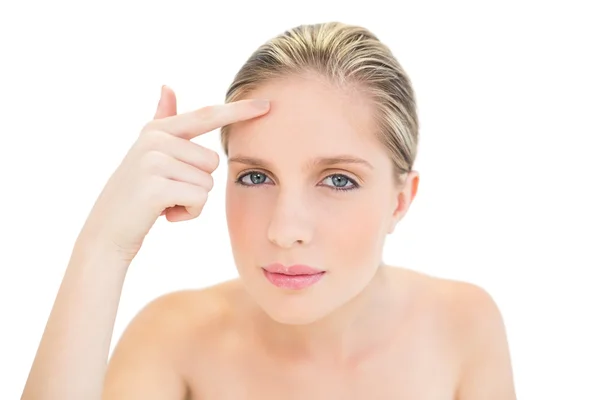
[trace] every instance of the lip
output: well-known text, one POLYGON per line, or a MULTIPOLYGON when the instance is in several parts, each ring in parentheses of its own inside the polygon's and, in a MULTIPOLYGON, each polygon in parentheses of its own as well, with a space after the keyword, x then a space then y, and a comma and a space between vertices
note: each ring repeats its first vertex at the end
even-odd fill
POLYGON ((309 275, 318 274, 324 272, 324 271, 305 265, 300 264, 292 265, 287 267, 280 263, 274 263, 263 268, 268 272, 277 274, 292 275, 309 275))
POLYGON ((263 272, 268 281, 277 287, 285 289, 296 290, 301 290, 316 284, 325 275, 326 271, 321 270, 305 265, 300 265, 284 266, 283 264, 275 263, 263 268, 263 272))

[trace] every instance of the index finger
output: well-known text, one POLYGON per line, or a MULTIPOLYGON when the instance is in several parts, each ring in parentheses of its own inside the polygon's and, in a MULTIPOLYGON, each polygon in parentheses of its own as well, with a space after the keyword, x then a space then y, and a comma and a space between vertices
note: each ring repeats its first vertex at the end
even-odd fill
POLYGON ((270 108, 270 103, 268 100, 256 99, 247 99, 225 104, 209 106, 190 112, 151 121, 147 126, 147 128, 161 130, 176 136, 187 139, 191 139, 198 136, 223 126, 257 117, 266 113, 270 108))

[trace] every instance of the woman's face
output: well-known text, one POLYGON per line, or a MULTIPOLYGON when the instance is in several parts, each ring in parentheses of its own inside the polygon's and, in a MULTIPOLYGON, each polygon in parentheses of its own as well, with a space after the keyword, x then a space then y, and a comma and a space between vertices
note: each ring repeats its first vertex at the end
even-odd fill
MULTIPOLYGON (((391 159, 374 134, 375 128, 371 107, 361 95, 336 89, 320 79, 305 77, 291 77, 263 85, 250 96, 271 100, 271 109, 266 116, 232 125, 229 140, 229 164, 226 201, 227 220, 234 259, 241 278, 248 291, 269 316, 282 323, 301 324, 313 322, 323 317, 354 297, 369 283, 380 265, 385 238, 408 206, 398 186, 394 184, 391 159), (304 265, 323 272, 316 275, 289 276, 266 272, 265 268, 304 265)), ((305 272, 292 270, 287 273, 305 272)))

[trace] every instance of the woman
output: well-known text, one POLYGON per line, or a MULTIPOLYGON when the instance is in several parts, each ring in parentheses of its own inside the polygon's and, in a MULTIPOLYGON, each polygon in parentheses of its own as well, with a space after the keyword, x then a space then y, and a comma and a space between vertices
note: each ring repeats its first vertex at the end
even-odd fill
POLYGON ((419 177, 413 168, 418 142, 418 121, 411 82, 388 48, 365 28, 336 23, 299 26, 262 45, 240 70, 227 94, 226 103, 177 116, 175 94, 164 86, 154 120, 148 123, 100 195, 80 233, 21 399, 173 400, 178 399, 515 399, 510 359, 501 315, 488 293, 474 285, 427 276, 405 268, 387 266, 381 260, 385 239, 406 213, 417 192, 419 177), (173 223, 198 217, 213 183, 211 175, 219 163, 218 154, 194 143, 189 139, 222 126, 223 144, 228 163, 227 218, 233 254, 240 278, 198 291, 183 291, 161 296, 143 309, 126 328, 107 366, 107 357, 119 299, 127 269, 160 214, 173 223))

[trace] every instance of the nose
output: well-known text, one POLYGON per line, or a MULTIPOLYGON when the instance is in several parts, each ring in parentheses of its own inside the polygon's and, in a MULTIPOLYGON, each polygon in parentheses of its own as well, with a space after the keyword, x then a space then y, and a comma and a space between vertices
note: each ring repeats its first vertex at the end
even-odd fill
POLYGON ((313 232, 313 228, 310 222, 309 207, 300 195, 287 194, 289 195, 280 195, 276 202, 268 229, 268 239, 277 246, 283 248, 291 248, 297 244, 301 244, 305 245, 312 240, 313 232))

